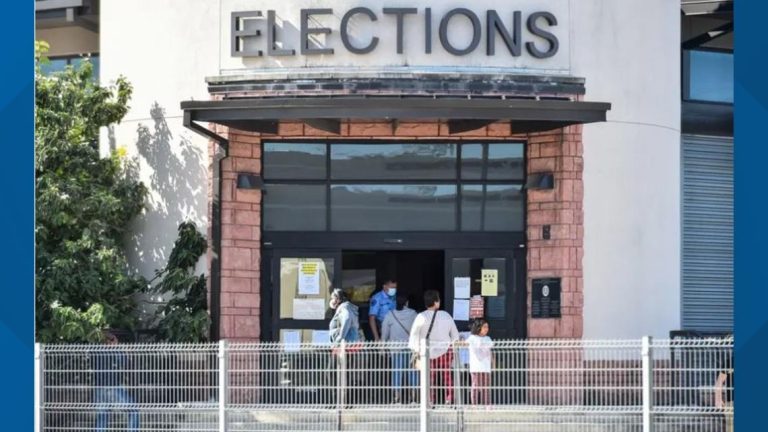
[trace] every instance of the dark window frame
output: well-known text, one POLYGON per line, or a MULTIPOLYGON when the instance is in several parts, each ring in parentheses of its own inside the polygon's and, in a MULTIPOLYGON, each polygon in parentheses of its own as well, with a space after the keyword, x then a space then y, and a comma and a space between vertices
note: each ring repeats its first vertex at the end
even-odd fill
MULTIPOLYGON (((264 175, 264 192, 268 191, 268 185, 326 185, 326 229, 322 231, 312 231, 320 233, 371 233, 376 231, 332 231, 331 210, 331 187, 336 184, 387 185, 406 185, 410 186, 427 185, 453 185, 457 187, 455 211, 455 229, 450 231, 405 231, 403 232, 430 234, 441 233, 477 233, 481 232, 496 233, 524 233, 527 226, 527 202, 525 184, 528 176, 527 169, 528 161, 526 140, 441 140, 435 139, 414 141, 419 144, 453 144, 457 145, 456 160, 456 174, 453 179, 412 179, 397 181, 376 179, 370 180, 351 180, 333 179, 331 173, 331 145, 337 144, 379 145, 384 144, 403 144, 405 140, 394 140, 320 139, 298 139, 263 140, 261 144, 262 162, 266 160, 265 146, 269 144, 316 144, 321 143, 326 145, 325 157, 326 169, 325 179, 270 179, 264 175), (481 230, 462 230, 462 187, 465 185, 520 185, 523 198, 523 210, 522 231, 484 231, 484 222, 481 230), (523 179, 500 179, 486 180, 489 148, 488 144, 514 144, 522 146, 523 172, 523 179), (482 144, 483 163, 481 179, 462 179, 461 161, 462 147, 466 144, 482 144)), ((261 212, 261 225, 264 232, 277 233, 299 232, 303 230, 267 230, 264 221, 266 212, 264 208, 261 212)), ((267 193, 261 202, 263 207, 268 199, 267 193)), ((266 167, 262 164, 262 173, 267 173, 266 167)), ((485 202, 483 202, 483 215, 485 207, 485 202)))

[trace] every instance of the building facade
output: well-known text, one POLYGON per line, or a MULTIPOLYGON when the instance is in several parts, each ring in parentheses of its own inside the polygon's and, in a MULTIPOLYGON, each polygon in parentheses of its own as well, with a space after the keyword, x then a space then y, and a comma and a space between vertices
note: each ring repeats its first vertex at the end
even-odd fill
POLYGON ((391 277, 418 309, 422 291, 436 288, 462 328, 475 313, 490 319, 495 337, 574 337, 597 338, 665 336, 685 323, 684 222, 681 117, 681 4, 662 0, 613 2, 564 0, 515 2, 429 2, 416 6, 401 1, 277 2, 179 0, 162 2, 104 2, 99 6, 101 79, 104 84, 123 74, 135 87, 131 110, 122 123, 103 133, 103 148, 125 147, 141 166, 140 175, 151 190, 149 207, 127 240, 130 260, 146 276, 164 265, 180 221, 190 219, 208 230, 212 250, 199 270, 209 274, 214 337, 241 340, 318 339, 326 325, 328 288, 340 285, 352 295, 366 321, 368 297, 391 277))

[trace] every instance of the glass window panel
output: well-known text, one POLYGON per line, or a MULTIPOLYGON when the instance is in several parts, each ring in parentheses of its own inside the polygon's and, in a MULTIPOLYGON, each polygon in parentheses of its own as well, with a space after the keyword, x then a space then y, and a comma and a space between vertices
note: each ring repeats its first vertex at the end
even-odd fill
POLYGON ((75 69, 79 69, 84 61, 88 59, 92 65, 92 76, 94 81, 98 82, 99 78, 99 63, 98 56, 81 56, 79 57, 74 57, 70 59, 70 63, 75 69))
POLYGON ((524 216, 525 198, 522 193, 522 185, 486 185, 485 208, 485 231, 524 231, 524 216))
POLYGON ((688 51, 689 61, 689 69, 688 96, 690 100, 710 101, 715 102, 733 103, 733 54, 725 52, 701 51, 688 51))
POLYGON ((480 231, 482 228, 482 217, 483 195, 483 185, 463 185, 462 190, 461 231, 480 231))
POLYGON ((486 179, 491 180, 523 180, 525 171, 524 146, 522 143, 492 143, 488 145, 488 162, 486 179))
POLYGON ((487 302, 485 307, 486 311, 486 317, 494 319, 502 319, 506 317, 505 309, 506 297, 500 295, 493 297, 486 297, 487 302))
POLYGON ((285 319, 291 319, 294 317, 293 300, 297 298, 304 299, 322 299, 325 309, 325 316, 328 316, 328 303, 333 286, 334 258, 280 258, 280 318, 285 319), (320 293, 316 295, 302 295, 298 294, 299 275, 299 266, 301 262, 312 262, 318 264, 320 293))
POLYGON ((483 144, 463 144, 461 148, 461 178, 467 180, 482 180, 483 149, 483 144))
POLYGON ((409 143, 397 144, 390 144, 332 144, 331 149, 331 178, 349 180, 353 179, 386 180, 421 179, 425 180, 440 179, 456 179, 456 144, 437 143, 433 144, 423 143, 417 144, 409 143))
POLYGON ((455 185, 333 185, 331 193, 331 216, 332 230, 339 231, 453 231, 456 227, 456 197, 457 189, 455 185))
POLYGON ((485 318, 502 319, 506 317, 506 258, 453 258, 451 268, 452 278, 461 277, 470 277, 470 296, 481 295, 481 275, 483 269, 496 269, 498 272, 498 296, 484 297, 484 314, 485 318))
POLYGON ((57 59, 49 59, 48 63, 41 65, 41 73, 44 75, 50 75, 54 73, 63 71, 67 65, 67 59, 63 58, 57 59))
POLYGON ((95 81, 98 81, 100 77, 100 60, 99 56, 95 55, 90 58, 90 60, 93 66, 93 76, 95 81))
POLYGON ((265 179, 326 179, 326 145, 322 143, 264 143, 263 166, 265 179))
POLYGON ((265 188, 264 205, 264 231, 322 231, 326 229, 326 185, 300 185, 266 184, 265 188))
POLYGON ((522 185, 463 185, 462 190, 462 211, 461 230, 466 231, 524 231, 524 210, 525 198, 522 193, 522 185))

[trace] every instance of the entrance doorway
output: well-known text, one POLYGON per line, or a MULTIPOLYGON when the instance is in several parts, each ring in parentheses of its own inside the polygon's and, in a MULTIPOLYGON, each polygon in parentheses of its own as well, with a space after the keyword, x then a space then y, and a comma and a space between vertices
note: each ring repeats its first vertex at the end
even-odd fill
POLYGON ((316 239, 304 233, 299 243, 294 234, 270 235, 270 242, 279 243, 284 247, 265 247, 262 254, 261 317, 262 341, 282 341, 288 329, 296 339, 298 331, 302 341, 309 343, 322 338, 334 311, 306 309, 312 307, 326 308, 332 288, 343 287, 359 309, 359 321, 367 339, 372 337, 368 322, 370 296, 380 290, 386 279, 392 277, 398 282, 398 291, 408 294, 411 307, 417 311, 424 310, 423 293, 432 288, 441 294, 441 309, 452 314, 459 331, 468 331, 476 306, 491 325, 490 336, 495 339, 517 339, 526 337, 526 294, 525 251, 519 238, 501 235, 439 236, 398 233, 397 237, 378 234, 332 235, 317 235, 316 239), (496 289, 492 295, 482 295, 481 277, 485 269, 496 272, 496 289), (318 274, 309 278, 314 291, 305 291, 305 278, 299 279, 300 272, 310 269, 318 274), (313 248, 300 248, 292 245, 306 242, 311 237, 310 244, 328 246, 313 248), (456 290, 463 280, 464 286, 469 281, 469 290, 456 290), (482 245, 486 248, 466 248, 458 245, 482 245), (397 245, 390 245, 392 237, 398 239, 397 245), (302 262, 315 263, 307 266, 302 262))
POLYGON ((381 290, 382 285, 390 278, 398 283, 398 294, 406 294, 411 308, 417 311, 425 310, 423 295, 426 290, 435 290, 440 293, 441 299, 445 299, 444 281, 445 271, 444 250, 390 251, 365 251, 343 250, 342 255, 342 269, 341 286, 350 296, 352 300, 359 308, 360 324, 369 340, 373 337, 368 323, 369 299, 381 290))

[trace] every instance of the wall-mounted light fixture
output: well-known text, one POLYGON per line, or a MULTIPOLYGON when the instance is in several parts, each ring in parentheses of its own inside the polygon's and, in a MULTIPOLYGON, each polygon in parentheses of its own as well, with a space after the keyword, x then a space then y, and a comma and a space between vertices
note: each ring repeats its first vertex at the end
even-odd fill
POLYGON ((554 177, 553 173, 533 173, 528 176, 527 181, 525 185, 525 189, 536 190, 543 190, 554 189, 554 177))
POLYGON ((262 178, 258 175, 250 173, 238 173, 237 178, 237 188, 242 189, 261 190, 264 184, 262 178))

